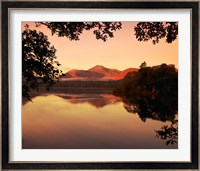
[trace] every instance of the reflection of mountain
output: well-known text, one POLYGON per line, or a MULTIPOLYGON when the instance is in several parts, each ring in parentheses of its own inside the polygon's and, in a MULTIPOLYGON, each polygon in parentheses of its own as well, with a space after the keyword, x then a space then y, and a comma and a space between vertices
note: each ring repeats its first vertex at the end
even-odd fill
POLYGON ((118 102, 121 102, 121 98, 116 97, 110 94, 81 94, 77 95, 67 94, 58 94, 56 95, 62 98, 67 99, 68 99, 69 102, 73 104, 84 103, 88 103, 97 108, 100 108, 110 104, 114 104, 118 102))
POLYGON ((131 71, 136 71, 139 69, 133 68, 129 68, 122 71, 115 69, 106 68, 106 67, 99 65, 97 65, 87 70, 78 70, 74 69, 69 71, 70 72, 65 73, 65 76, 61 78, 61 82, 63 80, 103 80, 118 80, 123 79, 126 74, 131 71))

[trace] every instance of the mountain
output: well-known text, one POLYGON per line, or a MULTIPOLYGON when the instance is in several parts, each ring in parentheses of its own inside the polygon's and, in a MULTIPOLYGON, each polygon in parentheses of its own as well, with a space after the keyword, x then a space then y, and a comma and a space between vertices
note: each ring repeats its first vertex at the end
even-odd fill
POLYGON ((72 69, 74 70, 71 70, 68 72, 66 74, 68 78, 82 77, 95 78, 100 78, 104 76, 104 74, 99 73, 88 70, 78 70, 72 69))
POLYGON ((135 70, 135 72, 139 70, 136 68, 128 68, 120 72, 118 76, 119 78, 123 78, 128 72, 134 72, 135 70))
POLYGON ((119 70, 115 69, 106 68, 106 67, 99 65, 97 65, 93 67, 88 70, 89 71, 96 72, 97 73, 104 74, 106 76, 113 76, 118 74, 121 72, 119 70))
POLYGON ((139 69, 135 68, 129 68, 122 71, 121 71, 117 69, 106 68, 106 67, 99 65, 97 65, 87 70, 79 70, 73 69, 67 72, 64 77, 61 78, 61 81, 81 80, 88 81, 98 81, 115 80, 119 80, 123 79, 125 75, 129 72, 133 71, 137 71, 139 69))

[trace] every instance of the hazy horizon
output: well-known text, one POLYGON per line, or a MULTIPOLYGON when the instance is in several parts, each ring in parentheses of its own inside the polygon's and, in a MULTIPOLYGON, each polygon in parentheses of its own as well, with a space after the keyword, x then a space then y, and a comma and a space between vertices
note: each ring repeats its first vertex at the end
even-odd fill
MULTIPOLYGON (((110 69, 116 69, 120 71, 126 70, 126 69, 130 68, 134 68, 139 69, 139 67, 135 68, 137 67, 129 67, 124 69, 112 68, 102 65, 98 64, 94 64, 94 65, 90 67, 85 69, 76 68, 70 69, 73 70, 88 70, 94 67, 99 66, 110 69)), ((67 72, 70 71, 69 69, 67 72)))

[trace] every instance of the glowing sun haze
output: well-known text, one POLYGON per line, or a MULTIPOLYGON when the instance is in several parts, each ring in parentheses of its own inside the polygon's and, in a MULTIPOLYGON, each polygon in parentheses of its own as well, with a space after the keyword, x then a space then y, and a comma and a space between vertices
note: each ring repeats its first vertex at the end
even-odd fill
POLYGON ((146 61, 147 65, 150 66, 159 65, 163 63, 170 64, 174 64, 177 69, 178 67, 178 38, 171 43, 166 43, 165 39, 161 39, 160 42, 155 45, 153 45, 152 41, 144 42, 137 41, 135 36, 134 27, 138 22, 122 22, 122 29, 114 31, 114 37, 108 39, 105 43, 101 40, 97 40, 92 30, 88 31, 84 31, 80 36, 80 41, 71 41, 65 37, 59 37, 56 35, 51 36, 51 31, 44 26, 36 27, 34 22, 22 22, 22 30, 24 29, 24 25, 28 24, 30 28, 35 30, 40 31, 47 35, 50 42, 57 50, 56 55, 58 61, 63 65, 59 68, 65 72, 66 72, 72 69, 87 69, 91 68, 96 65, 102 65, 109 68, 113 68, 121 70, 132 67, 134 68, 138 68, 142 62, 146 61))

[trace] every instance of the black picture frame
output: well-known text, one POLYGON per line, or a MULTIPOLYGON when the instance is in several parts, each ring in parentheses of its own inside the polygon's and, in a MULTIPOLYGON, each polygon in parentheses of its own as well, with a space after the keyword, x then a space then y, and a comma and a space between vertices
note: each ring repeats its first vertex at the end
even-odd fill
POLYGON ((84 2, 78 1, 76 2, 62 1, 3 1, 1 3, 2 20, 1 21, 2 29, 1 36, 2 60, 1 58, 2 71, 1 79, 2 91, 1 103, 2 107, 2 115, 1 119, 2 127, 2 169, 71 169, 198 169, 198 160, 199 162, 198 153, 198 119, 198 99, 199 94, 198 90, 199 72, 199 49, 199 2, 195 1, 185 2, 132 2, 129 1, 125 2, 96 2, 98 1, 90 2, 84 2), (191 105, 192 121, 191 132, 191 163, 183 162, 115 162, 84 162, 62 163, 63 162, 55 163, 49 162, 41 163, 43 162, 25 163, 21 162, 9 163, 9 148, 8 144, 9 140, 9 125, 8 121, 9 117, 9 76, 8 39, 9 9, 11 8, 67 8, 74 9, 72 8, 85 9, 103 9, 101 8, 110 9, 112 8, 117 9, 123 8, 124 9, 130 9, 134 8, 139 9, 170 9, 168 8, 177 9, 191 9, 192 23, 192 68, 192 89, 191 96, 192 94, 191 105))

